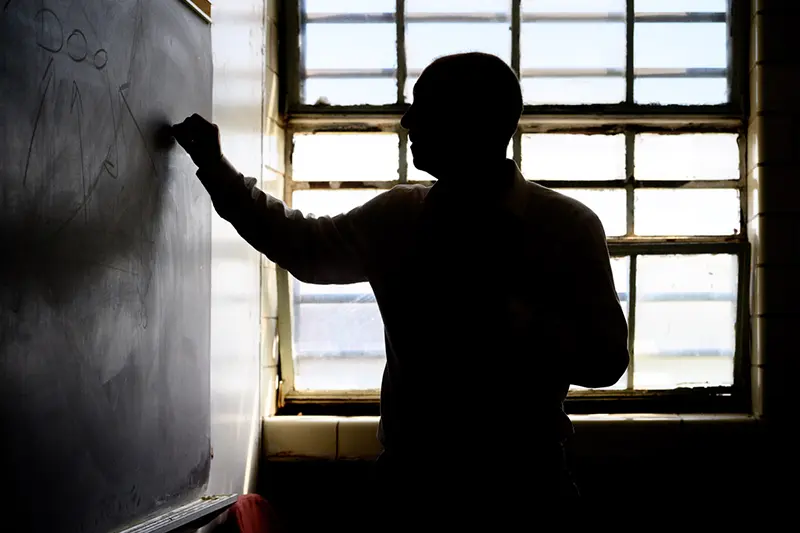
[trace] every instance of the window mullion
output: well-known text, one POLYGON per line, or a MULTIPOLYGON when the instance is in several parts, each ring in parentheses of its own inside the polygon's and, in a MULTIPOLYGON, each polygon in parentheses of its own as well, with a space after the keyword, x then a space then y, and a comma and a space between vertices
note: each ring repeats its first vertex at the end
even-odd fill
MULTIPOLYGON (((512 69, 519 78, 520 75, 521 53, 520 49, 521 29, 521 0, 511 0, 511 65, 512 69)), ((512 149, 513 159, 517 165, 521 167, 521 141, 522 135, 521 130, 519 127, 512 139, 512 149)))
POLYGON ((629 105, 634 103, 634 22, 635 9, 634 8, 634 0, 626 0, 626 15, 625 19, 626 29, 626 67, 625 71, 626 87, 626 101, 629 105))
POLYGON ((396 28, 397 66, 396 74, 397 86, 397 103, 401 104, 405 102, 405 89, 407 74, 405 36, 405 0, 396 0, 396 10, 395 14, 396 28))
POLYGON ((292 69, 295 85, 293 88, 295 94, 293 95, 297 100, 298 103, 305 102, 305 92, 306 78, 305 74, 306 68, 307 37, 306 26, 306 0, 299 0, 299 12, 296 19, 297 25, 292 30, 292 36, 298 35, 300 41, 297 43, 298 63, 299 68, 292 69))
POLYGON ((634 390, 634 381, 635 359, 634 355, 636 312, 636 296, 637 254, 631 254, 629 261, 628 298, 628 350, 630 357, 628 369, 626 389, 634 390))

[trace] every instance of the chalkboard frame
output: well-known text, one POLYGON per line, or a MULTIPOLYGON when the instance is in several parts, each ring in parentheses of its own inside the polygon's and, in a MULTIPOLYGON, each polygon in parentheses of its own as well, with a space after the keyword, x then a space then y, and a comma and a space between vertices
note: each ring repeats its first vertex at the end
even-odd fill
POLYGON ((187 4, 207 22, 212 22, 211 13, 211 4, 210 0, 182 0, 187 4))

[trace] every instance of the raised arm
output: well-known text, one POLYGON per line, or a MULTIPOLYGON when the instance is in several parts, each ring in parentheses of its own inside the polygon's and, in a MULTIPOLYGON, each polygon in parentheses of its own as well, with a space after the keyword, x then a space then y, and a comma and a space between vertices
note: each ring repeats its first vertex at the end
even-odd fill
POLYGON ((241 236, 252 246, 301 281, 319 284, 344 284, 366 281, 367 256, 369 233, 375 225, 374 216, 381 211, 379 199, 344 214, 331 217, 304 216, 300 211, 288 208, 282 201, 256 188, 256 179, 243 177, 222 155, 217 127, 196 114, 182 123, 172 127, 174 135, 199 167, 197 175, 209 193, 216 210, 222 218, 230 222, 241 236))
POLYGON ((613 278, 604 230, 599 218, 593 213, 588 213, 578 221, 568 249, 569 263, 565 270, 568 274, 565 285, 565 315, 560 322, 562 328, 559 345, 564 348, 564 370, 571 383, 580 386, 594 388, 614 385, 624 373, 629 363, 628 338, 627 324, 618 297, 613 278))

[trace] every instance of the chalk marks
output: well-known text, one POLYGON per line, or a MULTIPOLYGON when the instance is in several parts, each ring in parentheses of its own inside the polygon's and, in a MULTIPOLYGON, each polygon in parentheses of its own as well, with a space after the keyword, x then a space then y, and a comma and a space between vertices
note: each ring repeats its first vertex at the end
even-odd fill
POLYGON ((77 123, 79 147, 80 159, 81 179, 83 195, 83 202, 84 222, 88 224, 88 216, 87 209, 88 199, 86 187, 85 162, 82 125, 83 105, 79 88, 76 81, 72 81, 72 95, 70 109, 71 114, 75 109, 77 103, 77 123))
POLYGON ((41 96, 33 124, 33 129, 29 145, 22 181, 23 188, 26 185, 30 164, 33 147, 45 102, 54 77, 54 59, 50 58, 39 86, 39 92, 41 96))
POLYGON ((106 65, 108 61, 108 54, 106 50, 101 48, 102 49, 97 50, 93 56, 93 64, 98 70, 102 70, 106 65))
POLYGON ((38 46, 52 53, 59 53, 63 47, 63 42, 64 38, 63 31, 63 26, 57 15, 50 9, 45 8, 39 10, 35 15, 34 19, 37 23, 37 37, 36 41, 38 46))
POLYGON ((103 48, 99 48, 95 51, 91 52, 86 36, 82 30, 74 28, 65 40, 63 24, 55 12, 47 8, 38 10, 34 18, 37 23, 37 45, 47 51, 55 54, 61 52, 65 45, 67 54, 72 60, 78 63, 86 61, 99 70, 104 69, 108 62, 108 52, 103 48))
POLYGON ((82 30, 74 29, 67 39, 67 53, 73 61, 78 62, 85 60, 88 55, 88 44, 85 36, 82 30))
MULTIPOLYGON (((145 147, 148 147, 148 141, 129 104, 126 97, 125 92, 130 86, 130 82, 126 82, 119 87, 119 93, 135 127, 145 147)), ((157 167, 152 154, 149 149, 146 148, 146 152, 155 173, 157 173, 157 167)))

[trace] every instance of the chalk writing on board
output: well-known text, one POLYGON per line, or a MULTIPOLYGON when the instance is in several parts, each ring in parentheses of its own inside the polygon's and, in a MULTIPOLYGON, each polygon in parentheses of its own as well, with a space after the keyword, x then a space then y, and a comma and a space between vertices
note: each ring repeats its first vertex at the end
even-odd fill
POLYGON ((25 168, 22 180, 23 187, 26 185, 34 143, 41 118, 42 111, 53 79, 53 71, 54 59, 50 58, 40 84, 40 91, 41 96, 33 124, 33 129, 26 159, 25 168))
POLYGON ((82 30, 74 29, 67 39, 67 53, 73 61, 80 62, 84 60, 88 55, 88 44, 85 36, 82 30))
POLYGON ((70 111, 75 113, 77 120, 78 137, 79 147, 80 161, 81 179, 83 195, 83 202, 84 222, 88 222, 88 214, 86 209, 86 205, 88 201, 87 195, 86 184, 85 167, 84 162, 85 160, 84 151, 82 121, 83 105, 79 88, 77 82, 73 81, 70 111))
POLYGON ((147 134, 149 129, 138 115, 139 100, 132 100, 137 53, 142 34, 142 12, 137 13, 127 60, 131 63, 118 81, 114 79, 113 70, 121 66, 120 57, 112 57, 99 40, 97 31, 84 10, 86 33, 75 21, 65 24, 54 9, 43 8, 35 12, 31 43, 48 56, 31 111, 32 125, 22 178, 23 187, 40 198, 63 186, 68 180, 59 180, 59 164, 51 154, 70 158, 68 165, 75 178, 72 196, 66 203, 54 219, 47 220, 36 246, 58 246, 72 229, 79 220, 88 229, 96 226, 110 202, 123 209, 114 213, 108 224, 102 225, 103 231, 126 243, 133 263, 111 264, 100 256, 88 260, 93 265, 131 276, 136 280, 133 290, 140 304, 135 312, 138 328, 147 329, 147 299, 154 274, 152 264, 158 230, 154 223, 164 185, 160 163, 152 149, 152 143, 147 134), (121 174, 140 181, 132 188, 128 182, 117 185, 115 194, 103 186, 104 180, 117 180, 121 174), (117 223, 126 212, 141 218, 135 229, 117 223), (43 148, 45 160, 36 156, 43 148), (97 191, 109 191, 98 197, 97 191), (56 149, 54 142, 64 146, 56 149), (34 182, 32 175, 41 178, 34 182))
POLYGON ((45 8, 39 10, 34 17, 37 24, 37 34, 36 42, 42 48, 50 52, 55 53, 60 52, 63 47, 63 26, 57 15, 50 9, 45 8))

